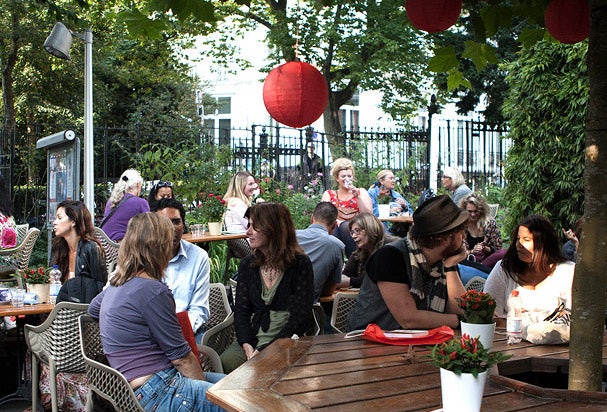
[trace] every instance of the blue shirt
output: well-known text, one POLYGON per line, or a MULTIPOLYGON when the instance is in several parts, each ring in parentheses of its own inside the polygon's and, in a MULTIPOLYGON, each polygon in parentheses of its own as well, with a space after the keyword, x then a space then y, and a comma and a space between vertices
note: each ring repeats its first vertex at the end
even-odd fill
POLYGON ((308 228, 296 231, 297 240, 299 244, 310 259, 312 263, 314 279, 314 302, 318 301, 324 286, 328 280, 334 283, 340 283, 343 266, 343 255, 345 246, 341 241, 334 236, 330 235, 325 227, 319 224, 311 224, 308 228))
POLYGON ((189 316, 194 333, 205 323, 208 321, 210 313, 209 308, 210 270, 210 265, 207 252, 196 245, 181 239, 178 253, 170 261, 163 280, 172 292, 174 297, 177 312, 187 311, 189 316))

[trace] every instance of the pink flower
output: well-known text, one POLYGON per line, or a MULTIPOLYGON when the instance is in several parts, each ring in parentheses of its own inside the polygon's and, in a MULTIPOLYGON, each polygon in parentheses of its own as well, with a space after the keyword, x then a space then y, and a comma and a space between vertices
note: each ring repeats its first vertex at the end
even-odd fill
POLYGON ((0 241, 0 247, 3 248, 12 248, 16 246, 17 244, 17 237, 15 229, 11 227, 7 227, 2 230, 0 241))
POLYGON ((291 184, 289 184, 288 187, 288 189, 293 190, 294 188, 295 187, 291 184))
POLYGON ((280 189, 276 189, 276 192, 279 196, 281 193, 280 189))

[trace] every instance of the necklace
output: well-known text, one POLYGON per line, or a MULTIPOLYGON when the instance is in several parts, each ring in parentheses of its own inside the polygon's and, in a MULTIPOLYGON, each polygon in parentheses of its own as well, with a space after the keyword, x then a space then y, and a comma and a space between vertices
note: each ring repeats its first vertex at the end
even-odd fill
POLYGON ((277 278, 278 278, 278 270, 274 268, 271 268, 265 265, 262 269, 262 276, 268 277, 267 278, 270 284, 277 278))

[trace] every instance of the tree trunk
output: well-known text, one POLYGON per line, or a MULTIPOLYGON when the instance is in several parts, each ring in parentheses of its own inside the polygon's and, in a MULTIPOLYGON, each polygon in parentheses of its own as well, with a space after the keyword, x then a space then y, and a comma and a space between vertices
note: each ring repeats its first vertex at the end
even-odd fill
POLYGON ((19 49, 18 32, 19 17, 15 7, 10 7, 10 15, 11 25, 8 43, 9 41, 8 51, 4 60, 0 59, 2 72, 3 116, 3 127, 7 130, 14 130, 15 122, 15 101, 14 96, 13 73, 16 63, 19 49))
POLYGON ((339 110, 340 106, 336 101, 335 93, 329 92, 329 98, 327 106, 324 112, 324 130, 327 136, 329 145, 333 159, 347 156, 345 144, 345 137, 342 131, 341 124, 339 118, 339 110))
POLYGON ((569 389, 574 390, 600 391, 602 379, 602 346, 604 331, 607 276, 604 265, 607 254, 607 208, 605 204, 607 197, 607 181, 605 177, 607 170, 607 76, 607 0, 590 0, 591 30, 587 57, 590 88, 588 111, 586 125, 585 180, 585 223, 583 229, 573 285, 573 293, 569 372, 569 389))

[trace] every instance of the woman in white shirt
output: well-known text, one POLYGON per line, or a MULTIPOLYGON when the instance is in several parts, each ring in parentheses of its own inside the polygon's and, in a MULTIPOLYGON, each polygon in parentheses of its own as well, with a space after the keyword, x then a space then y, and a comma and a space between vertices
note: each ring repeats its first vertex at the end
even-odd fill
POLYGON ((224 223, 226 231, 231 232, 245 232, 248 227, 248 220, 244 214, 251 205, 251 200, 258 187, 254 177, 248 171, 240 171, 233 176, 229 183, 228 188, 223 198, 227 204, 227 208, 224 217, 224 223))
POLYGON ((533 215, 527 217, 520 223, 511 236, 512 242, 504 258, 495 265, 484 286, 484 291, 490 293, 496 300, 496 316, 502 318, 507 316, 507 300, 512 289, 518 289, 523 305, 523 324, 541 321, 554 311, 562 301, 567 308, 571 308, 571 291, 575 264, 566 260, 561 254, 557 232, 551 222, 543 216, 533 215))

